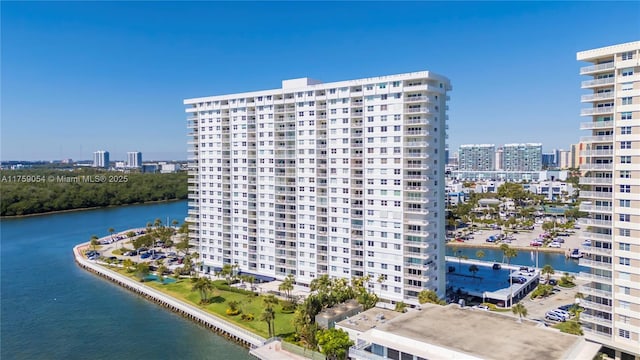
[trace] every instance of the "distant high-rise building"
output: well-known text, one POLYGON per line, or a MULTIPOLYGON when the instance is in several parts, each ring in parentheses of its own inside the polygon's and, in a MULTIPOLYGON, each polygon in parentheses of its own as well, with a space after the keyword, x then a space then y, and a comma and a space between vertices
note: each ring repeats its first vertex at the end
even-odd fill
POLYGON ((430 289, 443 296, 446 290, 444 192, 447 93, 451 88, 448 78, 424 71, 403 74, 327 83, 305 78, 282 81, 282 88, 189 99, 185 100, 190 140, 189 214, 191 239, 198 244, 200 271, 210 274, 227 264, 237 264, 242 272, 261 278, 283 278, 292 274, 298 283, 307 284, 323 275, 345 278, 371 275, 386 281, 370 284, 381 298, 416 304, 419 291, 430 289))
POLYGON ((542 156, 542 165, 543 167, 552 168, 556 166, 556 154, 554 153, 543 153, 542 156))
POLYGON ((460 146, 459 151, 458 170, 463 171, 491 171, 495 170, 495 145, 491 144, 466 144, 460 146))
POLYGON ((571 167, 571 151, 562 150, 558 150, 560 151, 557 151, 556 166, 561 169, 567 169, 571 167))
POLYGON ((132 168, 140 168, 142 165, 142 153, 140 152, 128 152, 127 155, 127 167, 132 168))
POLYGON ((503 147, 504 154, 502 171, 538 171, 542 170, 542 144, 538 143, 531 143, 527 144, 505 144, 503 147))
POLYGON ((497 170, 503 170, 504 155, 504 151, 502 146, 501 146, 497 148, 495 154, 495 162, 494 162, 496 171, 497 170))
POLYGON ((581 82, 581 88, 590 91, 581 96, 581 101, 589 106, 580 111, 589 121, 581 123, 580 128, 589 131, 589 135, 580 139, 585 146, 581 152, 583 159, 580 169, 583 173, 580 182, 582 187, 580 209, 589 215, 580 221, 583 239, 591 244, 582 248, 584 255, 579 264, 588 267, 588 271, 579 274, 589 282, 578 291, 585 296, 579 303, 585 310, 579 315, 586 339, 604 344, 603 352, 616 359, 640 359, 640 41, 577 52, 577 60, 592 63, 580 69, 580 74, 591 77, 581 82))
POLYGON ((101 150, 93 153, 94 157, 93 162, 93 167, 102 168, 107 168, 108 170, 110 163, 109 156, 109 152, 107 151, 101 150))

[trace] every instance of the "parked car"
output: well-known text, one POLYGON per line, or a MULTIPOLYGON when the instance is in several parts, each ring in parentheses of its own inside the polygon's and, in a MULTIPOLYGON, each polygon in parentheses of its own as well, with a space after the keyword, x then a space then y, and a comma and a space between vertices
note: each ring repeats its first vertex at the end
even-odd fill
POLYGON ((541 246, 542 246, 543 243, 539 241, 535 240, 530 242, 530 246, 536 247, 541 246))
POLYGON ((141 259, 146 259, 150 257, 151 257, 151 253, 147 252, 143 253, 140 256, 141 259))
POLYGON ((549 285, 556 286, 557 284, 557 280, 553 279, 550 279, 549 281, 549 285))
POLYGON ((545 314, 545 319, 556 321, 563 322, 565 321, 564 317, 556 313, 550 311, 545 314))
POLYGON ((574 305, 572 304, 566 304, 568 305, 563 305, 559 307, 557 308, 561 310, 567 311, 574 305))
POLYGON ((565 321, 569 319, 570 318, 570 314, 561 310, 557 309, 555 309, 548 312, 547 313, 547 314, 552 313, 550 314, 554 314, 562 318, 563 320, 561 321, 565 321))
POLYGON ((501 264, 495 263, 494 263, 492 267, 493 270, 500 270, 501 268, 501 264))
POLYGON ((554 310, 553 311, 562 315, 566 317, 565 318, 569 319, 571 316, 571 315, 568 311, 558 308, 554 310))
POLYGON ((481 304, 479 305, 477 305, 473 307, 473 308, 485 311, 489 311, 489 307, 487 305, 481 304))
POLYGON ((549 245, 550 248, 560 248, 561 246, 562 245, 558 242, 554 241, 555 242, 551 242, 549 245))
POLYGON ((563 243, 565 242, 563 238, 557 237, 554 239, 554 241, 559 243, 563 243))

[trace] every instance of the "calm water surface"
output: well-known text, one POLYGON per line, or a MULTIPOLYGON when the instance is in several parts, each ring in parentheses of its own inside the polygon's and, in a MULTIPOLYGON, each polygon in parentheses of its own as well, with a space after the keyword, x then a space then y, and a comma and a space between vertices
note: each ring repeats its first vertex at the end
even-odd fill
MULTIPOLYGON (((537 256, 538 266, 542 267, 546 264, 551 265, 556 271, 556 273, 567 272, 577 273, 581 271, 588 272, 588 269, 579 265, 577 259, 566 258, 565 254, 538 252, 537 256)), ((481 249, 485 254, 481 261, 502 262, 503 258, 503 254, 501 250, 468 248, 459 248, 460 255, 466 256, 470 259, 477 259, 476 252, 481 249)), ((536 262, 536 252, 527 250, 518 250, 518 255, 510 260, 511 264, 516 264, 526 266, 535 266, 536 262)), ((446 253, 447 256, 455 256, 453 247, 447 246, 446 253)))
POLYGON ((75 244, 86 241, 94 234, 101 236, 108 235, 107 228, 114 227, 116 231, 143 226, 157 218, 183 221, 187 211, 187 201, 169 203, 131 206, 66 213, 0 221, 0 262, 1 276, 0 359, 19 359, 250 359, 248 350, 227 341, 211 332, 136 295, 79 268, 73 261, 72 248, 75 244))

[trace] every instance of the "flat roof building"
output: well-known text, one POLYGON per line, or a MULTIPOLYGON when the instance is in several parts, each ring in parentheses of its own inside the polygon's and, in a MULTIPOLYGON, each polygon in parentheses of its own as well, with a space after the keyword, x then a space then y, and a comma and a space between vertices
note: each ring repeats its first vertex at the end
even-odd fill
POLYGON ((461 171, 492 171, 496 169, 495 164, 496 152, 495 145, 491 144, 467 144, 459 146, 459 152, 458 169, 461 171))
POLYGON ((444 249, 445 230, 444 189, 447 93, 451 88, 448 78, 426 71, 329 83, 307 78, 285 80, 278 89, 205 97, 185 100, 190 140, 189 218, 191 223, 190 238, 198 244, 202 273, 227 264, 237 264, 242 272, 282 279, 291 273, 299 284, 307 284, 322 275, 344 278, 369 275, 386 277, 386 281, 374 284, 374 291, 385 299, 417 304, 417 294, 424 289, 436 290, 441 297, 445 294, 444 249))
POLYGON ((110 164, 109 152, 107 151, 101 150, 93 153, 93 167, 102 168, 109 168, 110 164))

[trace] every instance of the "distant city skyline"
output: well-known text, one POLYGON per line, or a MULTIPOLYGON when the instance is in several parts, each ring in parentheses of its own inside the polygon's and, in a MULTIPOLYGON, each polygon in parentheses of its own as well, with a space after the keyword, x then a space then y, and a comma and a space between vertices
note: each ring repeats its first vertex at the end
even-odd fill
POLYGON ((542 142, 544 153, 554 149, 567 149, 580 138, 580 95, 584 92, 574 85, 582 79, 575 69, 575 55, 578 50, 637 40, 640 4, 627 2, 491 3, 323 3, 247 3, 103 2, 2 2, 2 123, 0 160, 91 159, 95 149, 108 149, 114 158, 124 158, 132 148, 144 153, 145 160, 186 160, 186 115, 181 101, 186 98, 279 87, 281 80, 308 76, 325 82, 430 69, 451 79, 448 145, 452 152, 464 143, 542 142), (203 13, 216 13, 216 23, 192 21, 203 13), (599 27, 583 19, 598 17, 599 27))

